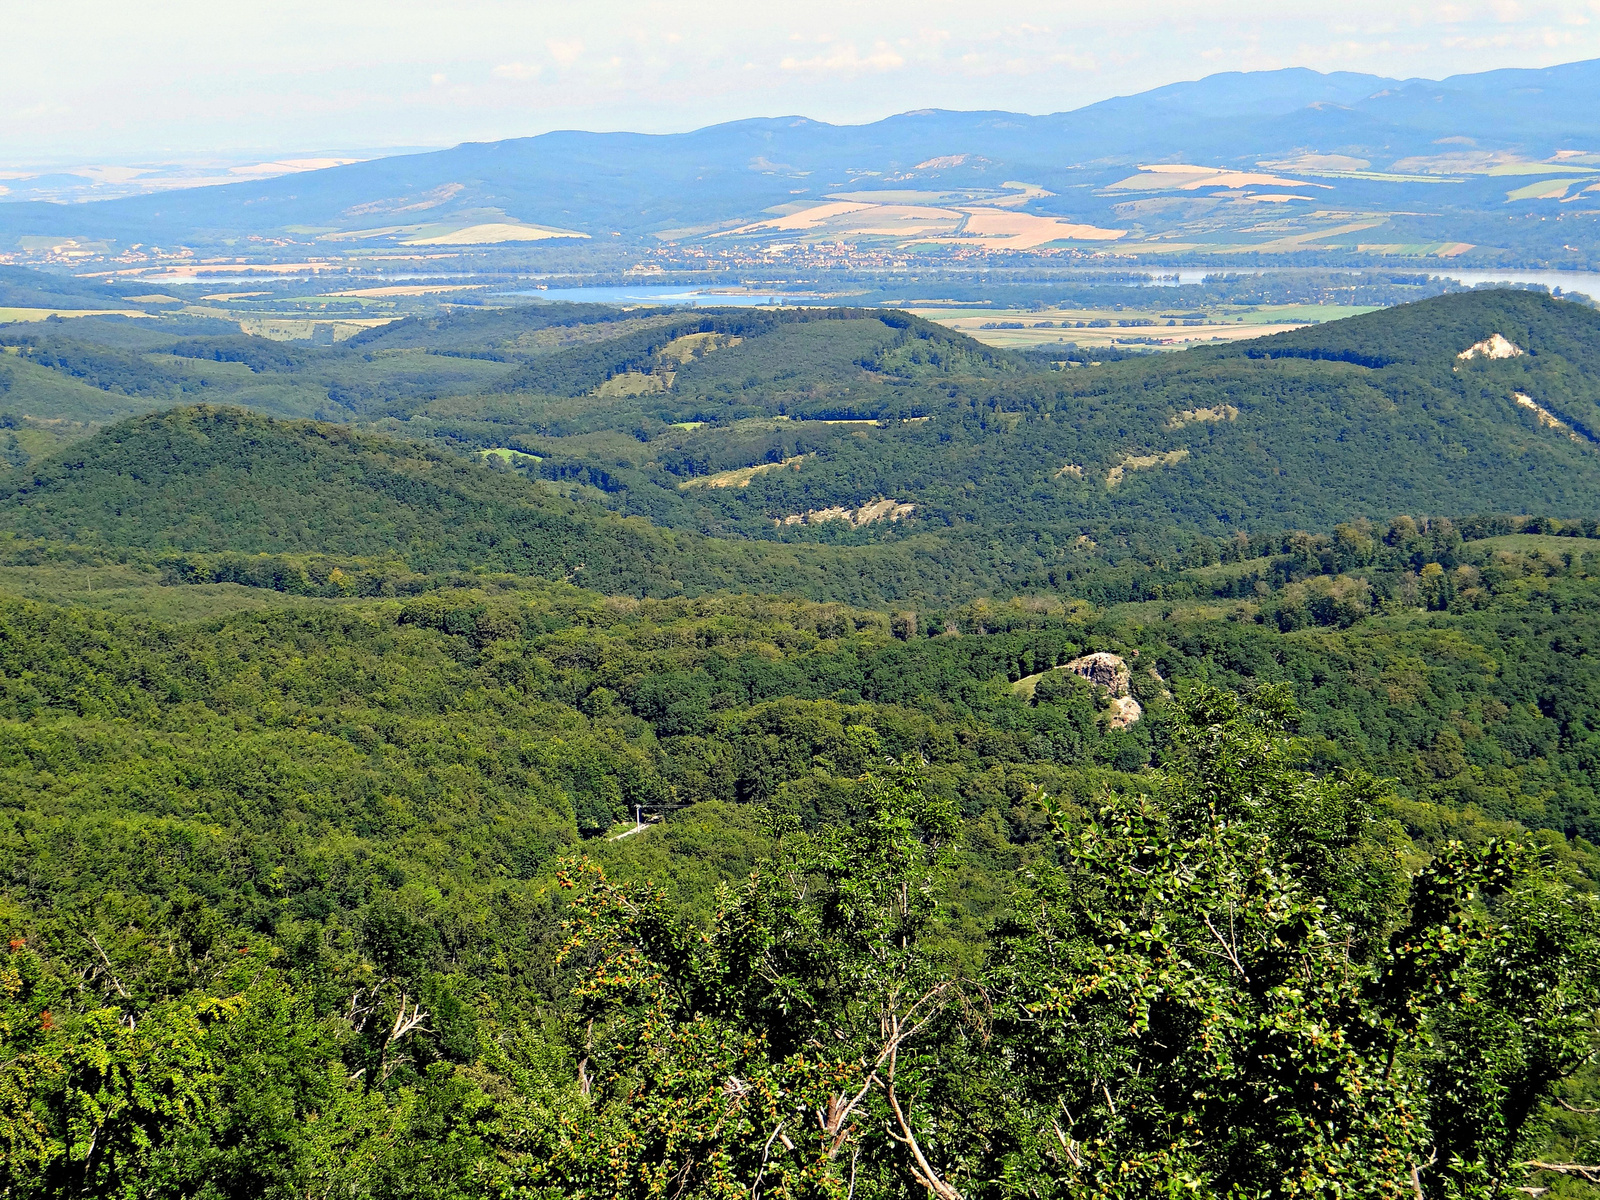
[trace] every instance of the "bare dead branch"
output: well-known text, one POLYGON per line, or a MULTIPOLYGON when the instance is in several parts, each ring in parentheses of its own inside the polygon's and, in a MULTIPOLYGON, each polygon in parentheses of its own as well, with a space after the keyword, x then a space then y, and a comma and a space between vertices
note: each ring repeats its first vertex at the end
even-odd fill
POLYGON ((892 1081, 886 1087, 886 1095, 899 1129, 898 1133, 892 1129, 888 1130, 891 1136, 908 1148, 914 1160, 913 1175, 939 1200, 963 1200, 961 1193, 952 1185, 941 1179, 928 1162, 901 1108, 892 1081))
POLYGON ((402 991, 398 1010, 391 1031, 384 1043, 381 1059, 381 1079, 386 1080, 408 1057, 403 1055, 390 1060, 389 1053, 401 1040, 420 1027, 429 1015, 423 1008, 419 999, 414 1010, 408 1017, 407 1013, 408 995, 402 991))
POLYGON ((88 933, 87 938, 97 952, 105 968, 106 973, 119 995, 125 999, 132 999, 131 995, 118 978, 112 966, 106 953, 94 935, 88 933))
MULTIPOLYGON (((773 1142, 779 1137, 784 1126, 784 1122, 779 1122, 765 1143, 760 1165, 755 1178, 752 1183, 750 1192, 751 1200, 757 1200, 760 1186, 773 1142)), ((789 1140, 784 1138, 785 1144, 789 1140)))
POLYGON ((1063 1149, 1074 1166, 1081 1170, 1083 1166, 1081 1158, 1077 1152, 1077 1143, 1063 1132, 1057 1123, 1052 1122, 1052 1128, 1061 1144, 1063 1149))
POLYGON ((1586 1165, 1571 1163, 1550 1163, 1534 1160, 1530 1160, 1519 1165, 1530 1170, 1551 1172, 1570 1175, 1577 1175, 1589 1182, 1600 1183, 1600 1165, 1586 1165))
POLYGON ((1222 949, 1224 955, 1233 966, 1245 983, 1249 982, 1248 976, 1239 959, 1236 947, 1219 933, 1212 924, 1208 914, 1203 919, 1205 925, 1222 949))

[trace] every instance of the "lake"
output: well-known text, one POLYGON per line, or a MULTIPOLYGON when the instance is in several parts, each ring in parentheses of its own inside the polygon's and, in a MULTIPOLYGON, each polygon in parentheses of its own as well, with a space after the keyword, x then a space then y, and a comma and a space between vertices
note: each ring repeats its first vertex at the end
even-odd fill
POLYGON ((729 292, 668 286, 643 285, 635 287, 586 287, 519 290, 502 294, 535 298, 542 300, 612 304, 676 304, 698 306, 749 306, 823 304, 828 302, 814 294, 729 292))

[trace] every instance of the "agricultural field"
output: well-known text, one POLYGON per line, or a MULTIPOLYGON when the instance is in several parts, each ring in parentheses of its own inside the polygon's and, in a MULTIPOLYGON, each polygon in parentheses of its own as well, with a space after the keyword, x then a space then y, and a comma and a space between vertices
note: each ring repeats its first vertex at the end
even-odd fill
POLYGON ((144 317, 150 315, 141 310, 125 309, 110 309, 90 310, 43 308, 0 307, 0 323, 43 321, 52 318, 74 318, 94 316, 144 317))
POLYGON ((827 202, 795 207, 772 218, 713 235, 720 238, 795 235, 803 241, 836 241, 842 239, 892 240, 903 246, 927 245, 972 246, 1001 250, 1031 250, 1053 242, 1112 242, 1125 237, 1127 231, 1057 217, 1014 211, 1012 206, 1052 194, 1036 185, 1015 184, 1016 192, 986 203, 952 205, 907 203, 918 198, 944 199, 939 193, 893 192, 838 193, 829 197, 827 202))
POLYGON ((1247 340, 1373 311, 1368 305, 1303 305, 1235 306, 1180 310, 1168 306, 1132 307, 1016 309, 919 307, 910 311, 991 346, 1011 349, 1072 343, 1081 346, 1141 345, 1163 350, 1208 343, 1247 340))

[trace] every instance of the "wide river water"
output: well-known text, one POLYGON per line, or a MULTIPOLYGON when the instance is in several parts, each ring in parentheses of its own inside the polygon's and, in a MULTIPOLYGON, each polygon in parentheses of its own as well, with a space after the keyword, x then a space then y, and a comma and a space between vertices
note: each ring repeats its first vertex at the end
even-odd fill
MULTIPOLYGON (((505 294, 546 300, 616 304, 673 304, 707 306, 740 306, 850 304, 848 298, 830 298, 806 293, 730 292, 665 285, 644 285, 631 287, 581 287, 519 290, 505 294)), ((1554 291, 1577 292, 1600 301, 1600 272, 1507 270, 1503 271, 1431 270, 1427 273, 1456 281, 1468 287, 1496 283, 1542 285, 1554 291)), ((1179 269, 1155 276, 1142 286, 1158 287, 1201 284, 1207 276, 1219 273, 1216 268, 1179 269)), ((1267 274, 1289 269, 1260 268, 1228 272, 1240 274, 1267 274)), ((1126 277, 1108 277, 1105 283, 1127 285, 1126 277)), ((1073 283, 1093 283, 1092 279, 1077 278, 1073 283)))
POLYGON ((641 303, 728 306, 747 306, 817 304, 827 302, 815 295, 800 293, 774 293, 720 292, 713 290, 687 289, 682 287, 645 285, 636 287, 591 287, 530 289, 504 293, 508 295, 533 297, 543 300, 614 304, 637 304, 641 303))

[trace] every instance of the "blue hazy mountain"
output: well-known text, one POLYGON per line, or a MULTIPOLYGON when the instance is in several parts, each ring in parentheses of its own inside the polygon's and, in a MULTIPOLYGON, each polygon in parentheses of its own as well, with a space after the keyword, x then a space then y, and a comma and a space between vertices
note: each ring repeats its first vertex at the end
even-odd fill
POLYGON ((1592 166, 1600 180, 1600 157, 1577 153, 1600 148, 1600 60, 1536 70, 1500 70, 1433 81, 1295 69, 1213 75, 1050 115, 922 110, 862 125, 837 126, 799 116, 748 119, 670 135, 565 131, 387 158, 273 179, 71 206, 30 203, 0 204, 0 237, 31 233, 188 238, 290 229, 313 237, 438 223, 509 220, 591 234, 694 236, 760 218, 764 210, 859 190, 961 193, 1019 179, 1056 194, 1030 200, 1025 211, 1107 221, 1120 197, 1103 190, 1143 163, 1184 163, 1257 171, 1266 163, 1308 179, 1307 155, 1356 168, 1321 172, 1314 199, 1321 204, 1402 208, 1410 198, 1488 212, 1506 201, 1508 185, 1486 171, 1496 156, 1540 164, 1565 150, 1572 166, 1552 166, 1551 174, 1592 166), (1430 174, 1455 180, 1449 187, 1374 176, 1430 174))

